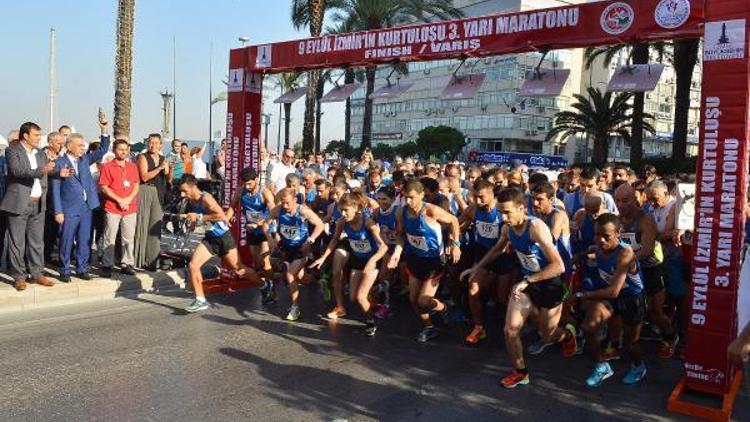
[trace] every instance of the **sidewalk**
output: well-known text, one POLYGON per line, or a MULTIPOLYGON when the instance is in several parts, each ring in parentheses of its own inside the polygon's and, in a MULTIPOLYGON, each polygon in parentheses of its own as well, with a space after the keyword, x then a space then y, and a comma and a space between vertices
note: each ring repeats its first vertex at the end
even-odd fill
POLYGON ((51 287, 39 286, 33 283, 29 283, 26 290, 19 292, 15 290, 9 277, 4 274, 0 276, 0 315, 58 306, 108 300, 118 297, 135 297, 145 293, 151 293, 186 289, 185 273, 187 269, 181 269, 164 272, 154 272, 140 271, 134 276, 123 275, 116 270, 111 279, 98 277, 96 273, 91 273, 96 277, 89 281, 81 280, 73 277, 71 283, 63 283, 56 279, 58 272, 47 269, 45 274, 56 283, 51 287))

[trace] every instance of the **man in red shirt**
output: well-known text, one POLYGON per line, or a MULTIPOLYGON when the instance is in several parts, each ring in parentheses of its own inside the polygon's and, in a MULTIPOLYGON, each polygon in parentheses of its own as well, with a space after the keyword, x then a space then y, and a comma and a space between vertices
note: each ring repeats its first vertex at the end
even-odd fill
POLYGON ((134 276, 134 241, 136 224, 137 198, 139 187, 139 173, 136 165, 130 161, 130 146, 126 140, 119 139, 114 142, 113 150, 116 158, 101 167, 99 183, 104 197, 104 207, 106 222, 104 236, 103 273, 104 277, 111 277, 114 264, 114 251, 118 230, 120 231, 122 248, 121 273, 134 276))

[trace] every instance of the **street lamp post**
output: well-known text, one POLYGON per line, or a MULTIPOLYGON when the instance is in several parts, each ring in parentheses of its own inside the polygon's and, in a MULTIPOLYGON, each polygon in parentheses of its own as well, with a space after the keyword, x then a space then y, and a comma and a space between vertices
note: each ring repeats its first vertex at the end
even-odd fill
POLYGON ((263 113, 262 115, 263 119, 264 131, 264 145, 266 150, 268 150, 268 128, 271 122, 272 113, 263 113))

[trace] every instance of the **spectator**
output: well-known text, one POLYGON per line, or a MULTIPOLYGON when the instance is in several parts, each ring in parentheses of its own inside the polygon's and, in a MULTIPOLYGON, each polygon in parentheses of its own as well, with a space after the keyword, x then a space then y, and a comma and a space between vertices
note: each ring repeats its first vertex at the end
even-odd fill
POLYGON ((139 188, 139 177, 138 170, 135 164, 129 161, 130 153, 130 147, 127 141, 118 139, 114 144, 115 159, 103 165, 100 171, 100 186, 105 199, 104 203, 105 217, 105 231, 103 265, 103 275, 111 278, 114 264, 114 250, 118 232, 120 231, 122 248, 121 273, 134 276, 134 240, 136 225, 137 199, 139 188))
MULTIPOLYGON (((0 210, 8 212, 10 271, 16 290, 21 291, 26 289, 26 279, 29 275, 37 284, 48 287, 55 284, 43 276, 43 249, 44 217, 46 206, 47 176, 54 171, 54 163, 50 162, 45 153, 37 149, 41 138, 41 128, 33 122, 26 122, 19 129, 20 142, 12 143, 6 150, 6 156, 8 172, 8 187, 0 205, 0 210)), ((69 171, 60 172, 59 177, 68 177, 69 171)))
MULTIPOLYGON (((92 218, 90 242, 90 249, 93 257, 89 260, 96 265, 100 264, 101 254, 103 249, 104 213, 102 206, 99 206, 92 211, 92 218), (97 245, 94 250, 93 245, 97 245)), ((106 151, 103 158, 95 162, 90 165, 90 170, 93 182, 97 189, 97 194, 99 191, 99 170, 107 156, 111 154, 111 151, 106 151)), ((88 152, 91 153, 99 149, 101 143, 98 139, 89 144, 88 152)))
MULTIPOLYGON (((178 177, 181 178, 185 174, 193 174, 193 160, 191 155, 191 151, 189 146, 187 143, 183 142, 181 146, 180 153, 181 160, 183 168, 182 169, 182 174, 178 177)), ((179 168, 179 161, 177 166, 179 168)))
POLYGON ((214 158, 213 157, 214 163, 214 172, 220 179, 224 179, 225 175, 225 161, 226 153, 225 149, 226 141, 227 140, 223 139, 220 147, 217 151, 214 158))
POLYGON ((182 176, 184 168, 181 155, 182 141, 178 139, 174 139, 172 142, 172 147, 171 151, 167 155, 167 160, 169 164, 170 168, 170 172, 171 178, 170 183, 173 185, 182 176))
MULTIPOLYGON (((71 127, 67 125, 63 125, 61 126, 60 126, 57 132, 61 135, 62 139, 62 142, 65 143, 67 142, 69 136, 71 135, 72 131, 71 127)), ((48 143, 49 141, 49 135, 48 137, 48 143)))
POLYGON ((293 149, 285 149, 282 156, 282 161, 272 166, 271 172, 269 175, 269 182, 272 190, 275 194, 281 191, 286 185, 285 181, 288 174, 296 174, 296 169, 293 163, 295 156, 293 149))
POLYGON ((51 181, 53 201, 54 218, 56 223, 62 226, 60 249, 60 282, 70 282, 71 278, 70 270, 71 256, 74 240, 77 246, 76 269, 77 276, 84 280, 91 280, 88 270, 92 216, 92 211, 100 206, 98 191, 90 171, 90 164, 101 159, 109 147, 110 139, 105 133, 107 122, 106 118, 102 116, 99 121, 101 133, 101 142, 97 150, 85 154, 85 144, 83 136, 77 133, 70 134, 66 143, 67 154, 56 161, 54 169, 58 172, 64 168, 72 168, 72 176, 61 180, 54 177, 51 181))
POLYGON ((167 190, 167 181, 169 177, 169 167, 167 161, 160 153, 162 147, 161 136, 155 133, 148 136, 147 150, 138 156, 137 163, 141 183, 138 203, 135 239, 135 265, 140 268, 144 268, 151 271, 156 270, 156 263, 160 250, 161 221, 163 216, 163 199, 167 190))
MULTIPOLYGON (((55 260, 55 251, 58 247, 60 231, 60 226, 55 220, 53 207, 50 205, 45 214, 44 247, 44 258, 46 263, 59 262, 59 254, 55 260)), ((42 149, 50 162, 55 162, 64 155, 64 146, 70 133, 70 128, 65 125, 59 129, 68 131, 66 136, 63 132, 52 132, 47 135, 47 145, 42 149)), ((52 204, 53 201, 51 188, 47 193, 47 203, 52 204)))
POLYGON ((202 158, 206 148, 206 144, 204 144, 203 147, 195 147, 190 150, 190 154, 192 162, 192 174, 199 180, 204 180, 209 179, 208 169, 206 164, 202 158))

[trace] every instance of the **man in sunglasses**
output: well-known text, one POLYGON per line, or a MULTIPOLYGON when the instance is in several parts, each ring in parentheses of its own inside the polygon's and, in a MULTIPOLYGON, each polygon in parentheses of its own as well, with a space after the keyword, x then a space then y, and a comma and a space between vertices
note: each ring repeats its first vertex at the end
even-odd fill
POLYGON ((274 164, 271 169, 268 175, 269 186, 274 193, 277 193, 287 186, 285 180, 288 174, 296 173, 296 169, 294 164, 295 156, 293 149, 285 149, 282 154, 281 161, 274 164))

